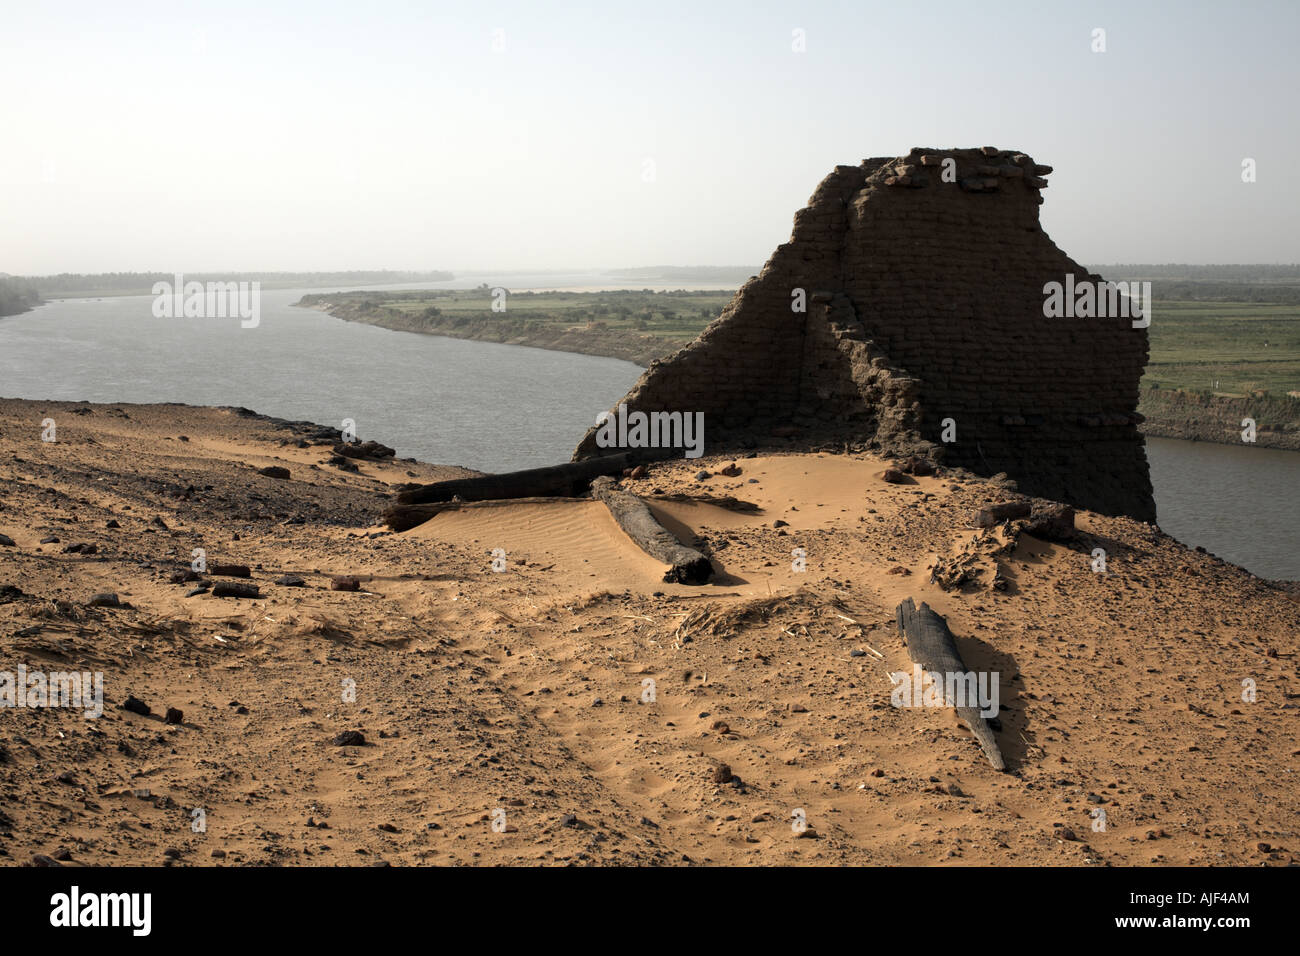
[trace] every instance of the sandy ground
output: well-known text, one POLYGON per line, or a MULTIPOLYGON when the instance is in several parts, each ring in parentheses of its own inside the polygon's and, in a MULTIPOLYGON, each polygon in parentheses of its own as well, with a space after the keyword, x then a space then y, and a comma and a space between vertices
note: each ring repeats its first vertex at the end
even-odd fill
POLYGON ((1299 858, 1297 598, 1141 523, 1080 513, 1078 541, 1057 545, 1027 536, 1005 557, 979 557, 971 510, 1004 495, 991 485, 946 475, 887 485, 880 460, 821 454, 740 458, 738 477, 717 475, 725 460, 673 461, 626 485, 639 494, 730 495, 760 506, 750 513, 689 501, 654 502, 663 524, 713 555, 718 576, 703 588, 662 583, 664 567, 637 549, 597 501, 514 504, 446 513, 400 536, 378 522, 397 485, 465 474, 413 461, 361 462, 355 474, 325 463, 331 452, 311 431, 225 409, 28 402, 0 400, 0 532, 15 543, 0 547, 0 671, 102 671, 105 713, 95 720, 67 708, 0 707, 0 861, 13 866, 47 856, 68 865, 755 864, 1284 864, 1299 858), (967 666, 1000 674, 1002 773, 994 771, 949 708, 893 708, 890 673, 911 669, 893 611, 909 595, 946 615, 967 666), (200 547, 209 563, 248 564, 258 599, 186 596, 196 582, 171 583, 200 547), (963 590, 941 591, 928 569, 973 546, 984 573, 963 590), (332 575, 359 576, 361 591, 329 590, 332 575), (116 592, 122 608, 87 606, 99 592, 116 592), (150 705, 149 716, 120 708, 129 695, 150 705), (268 464, 289 468, 288 481, 258 474, 268 464), (1093 572, 1091 552, 1106 549, 1107 573, 1093 572), (343 731, 361 731, 364 745, 337 745, 343 731), (45 418, 56 420, 57 442, 40 440, 45 418), (793 549, 806 550, 806 571, 794 569, 793 549), (285 574, 301 575, 305 586, 275 584, 285 574))

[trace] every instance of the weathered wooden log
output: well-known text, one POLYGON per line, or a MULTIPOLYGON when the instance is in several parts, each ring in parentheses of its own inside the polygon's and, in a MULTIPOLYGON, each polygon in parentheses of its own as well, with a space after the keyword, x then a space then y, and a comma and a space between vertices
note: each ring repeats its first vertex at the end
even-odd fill
POLYGON ((500 500, 431 502, 422 504, 402 505, 395 505, 387 509, 383 514, 383 518, 388 527, 394 531, 401 532, 420 525, 443 512, 495 507, 514 504, 545 503, 563 502, 572 503, 578 500, 571 497, 552 497, 530 497, 500 500))
POLYGON ((973 520, 976 527, 990 527, 1009 519, 1028 517, 1031 513, 1031 504, 1027 501, 1014 501, 986 505, 976 510, 973 520))
POLYGON ((207 571, 210 575, 245 578, 250 578, 250 569, 247 565, 224 564, 213 563, 207 566, 207 571))
POLYGON ((493 500, 543 496, 571 497, 584 494, 592 479, 606 475, 621 475, 624 470, 648 459, 667 457, 673 449, 644 449, 540 468, 437 482, 407 489, 399 494, 398 503, 403 505, 447 501, 458 498, 464 501, 493 500))
POLYGON ((212 591, 214 597, 259 598, 259 586, 250 583, 235 581, 222 581, 214 584, 212 591))
POLYGON ((762 510, 756 503, 736 498, 732 496, 717 496, 709 494, 696 494, 674 493, 672 494, 661 494, 653 496, 652 500, 691 504, 702 504, 713 505, 731 511, 743 513, 756 513, 762 510))
MULTIPOLYGON (((965 674, 967 670, 957 650, 954 638, 944 619, 923 602, 918 609, 910 597, 896 608, 897 626, 906 643, 910 659, 928 672, 937 674, 942 681, 947 674, 965 674)), ((971 731, 995 769, 1004 771, 1006 766, 993 731, 981 713, 979 707, 957 706, 956 711, 959 718, 971 731)), ((956 701, 948 699, 949 705, 956 705, 956 701)))
POLYGON ((693 585, 706 583, 712 574, 712 563, 698 551, 685 546, 656 520, 646 504, 636 495, 618 488, 611 477, 597 477, 591 483, 591 494, 607 506, 617 523, 640 548, 653 558, 670 566, 663 579, 666 582, 693 585))

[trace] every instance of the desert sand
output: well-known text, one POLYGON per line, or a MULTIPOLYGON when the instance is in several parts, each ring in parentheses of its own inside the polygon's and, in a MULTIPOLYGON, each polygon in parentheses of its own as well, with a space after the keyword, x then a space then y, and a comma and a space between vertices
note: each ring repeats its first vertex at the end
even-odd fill
POLYGON ((955 473, 884 483, 886 461, 862 455, 760 453, 719 474, 733 458, 670 461, 623 485, 648 499, 664 526, 712 555, 718 575, 705 587, 662 583, 664 567, 639 550, 595 500, 509 503, 446 513, 399 535, 379 523, 399 484, 467 475, 464 470, 390 458, 340 469, 314 430, 227 409, 2 400, 0 412, 0 560, 0 670, 103 671, 105 706, 96 720, 66 708, 0 708, 0 861, 6 864, 333 865, 687 865, 691 864, 1282 865, 1299 858, 1297 595, 1136 522, 1080 511, 1077 541, 1056 544, 1026 535, 1002 557, 980 551, 997 536, 972 527, 972 511, 1009 495, 998 485, 955 473), (994 771, 950 708, 893 708, 890 673, 911 670, 893 611, 908 596, 946 616, 967 666, 1000 674, 1002 772, 994 771), (212 564, 248 565, 258 598, 217 598, 171 576, 189 567, 195 548, 212 564), (974 581, 944 591, 930 569, 969 553, 974 581), (758 506, 750 512, 692 500, 727 495, 758 506), (330 590, 332 577, 356 576, 359 591, 330 590), (122 607, 88 606, 102 592, 116 593, 122 607), (148 716, 121 709, 129 695, 150 706, 148 716), (45 418, 57 422, 57 442, 40 440, 45 418), (1106 550, 1106 573, 1092 570, 1093 549, 1106 550), (288 468, 287 481, 258 473, 267 465, 288 468), (360 731, 364 745, 337 742, 346 731, 360 731))

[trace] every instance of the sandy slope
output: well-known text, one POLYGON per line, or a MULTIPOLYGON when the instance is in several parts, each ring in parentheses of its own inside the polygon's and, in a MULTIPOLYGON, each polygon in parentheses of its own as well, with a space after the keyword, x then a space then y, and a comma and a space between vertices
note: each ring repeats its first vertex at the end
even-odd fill
POLYGON ((324 464, 329 450, 274 422, 217 409, 0 401, 0 531, 16 543, 0 549, 0 582, 25 592, 0 603, 0 669, 103 670, 107 706, 97 721, 63 709, 0 709, 0 859, 12 865, 59 854, 67 864, 163 862, 171 849, 178 864, 729 863, 1255 864, 1297 859, 1297 601, 1286 593, 1133 521, 1080 514, 1084 537, 1068 546, 1026 538, 1001 568, 1008 590, 941 591, 928 568, 980 537, 969 525, 971 508, 1002 495, 991 485, 944 476, 896 486, 878 480, 884 462, 819 454, 741 459, 739 477, 693 478, 725 461, 673 462, 630 484, 639 494, 728 494, 761 506, 755 514, 684 501, 652 502, 664 523, 712 553, 720 574, 709 587, 672 586, 594 501, 517 504, 447 513, 400 536, 377 525, 395 484, 458 474, 415 462, 362 463, 356 475, 324 464), (908 595, 946 614, 968 666, 1001 674, 1001 745, 1011 772, 995 773, 950 710, 892 708, 889 673, 909 668, 892 609, 908 595), (168 581, 197 547, 212 560, 249 564, 261 598, 184 597, 193 584, 168 581), (361 575, 362 592, 329 591, 331 574, 361 575), (86 607, 99 591, 115 591, 130 609, 86 607), (129 693, 151 704, 152 717, 118 709, 129 693), (334 746, 337 733, 362 730, 365 746, 334 746), (1108 574, 1090 570, 1092 548, 1108 551, 1108 574), (58 443, 38 440, 45 417, 58 421, 58 443), (815 837, 792 832, 792 811, 802 810, 815 837), (255 473, 271 463, 291 469, 287 482, 255 473), (1106 810, 1106 832, 1092 831, 1090 810, 1106 810), (283 573, 301 574, 306 588, 274 584, 283 573), (167 706, 184 710, 182 725, 162 723, 167 706), (1242 701, 1243 679, 1257 681, 1257 701, 1242 701), (79 541, 98 546, 93 556, 63 552, 79 541), (712 782, 724 762, 741 784, 712 782), (806 549, 806 571, 792 569, 792 549, 806 549), (193 808, 204 809, 206 832, 193 832, 193 808), (505 571, 492 571, 493 549, 505 551, 505 571))

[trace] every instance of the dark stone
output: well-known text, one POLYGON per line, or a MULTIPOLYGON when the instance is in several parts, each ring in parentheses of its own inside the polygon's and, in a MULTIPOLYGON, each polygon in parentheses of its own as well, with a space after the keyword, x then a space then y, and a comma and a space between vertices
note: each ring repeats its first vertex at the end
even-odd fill
POLYGON ((249 567, 245 565, 229 564, 210 564, 208 567, 208 573, 212 575, 220 576, 246 578, 250 578, 250 571, 249 567))

